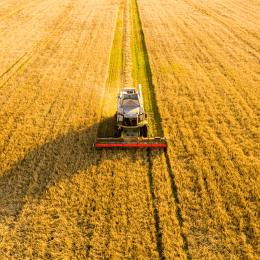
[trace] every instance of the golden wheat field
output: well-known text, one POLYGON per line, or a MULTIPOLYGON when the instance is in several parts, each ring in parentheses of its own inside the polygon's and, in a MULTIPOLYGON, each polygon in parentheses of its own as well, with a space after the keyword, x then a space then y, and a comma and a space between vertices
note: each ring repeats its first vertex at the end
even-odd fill
POLYGON ((216 259, 251 260, 260 259, 260 46, 260 2, 256 0, 86 0, 5 0, 0 3, 0 259, 216 259), (149 136, 169 136, 170 145, 167 151, 157 150, 91 149, 96 137, 112 136, 115 122, 114 115, 117 108, 117 93, 125 87, 135 87, 141 83, 145 109, 150 115, 149 136))

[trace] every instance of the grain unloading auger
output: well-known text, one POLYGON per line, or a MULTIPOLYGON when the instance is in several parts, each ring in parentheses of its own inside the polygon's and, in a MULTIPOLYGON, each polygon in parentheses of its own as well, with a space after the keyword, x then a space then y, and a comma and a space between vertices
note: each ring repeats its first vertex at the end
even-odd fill
POLYGON ((105 147, 121 147, 144 148, 163 148, 166 150, 168 146, 168 138, 157 137, 151 138, 147 138, 148 128, 148 117, 146 113, 144 113, 142 94, 141 90, 141 86, 139 83, 138 87, 138 91, 134 88, 126 88, 121 91, 118 96, 118 108, 115 116, 117 120, 116 126, 117 134, 118 138, 96 138, 94 145, 93 143, 94 148, 105 147))

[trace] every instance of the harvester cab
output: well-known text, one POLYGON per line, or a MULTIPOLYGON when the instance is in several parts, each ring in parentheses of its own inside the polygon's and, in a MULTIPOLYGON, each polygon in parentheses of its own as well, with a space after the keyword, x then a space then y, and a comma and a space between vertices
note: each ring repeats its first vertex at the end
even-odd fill
POLYGON ((118 96, 118 104, 117 111, 115 115, 117 122, 115 126, 116 128, 118 138, 96 138, 93 145, 96 149, 96 147, 135 147, 139 148, 148 147, 158 147, 167 149, 168 145, 168 138, 157 137, 151 138, 147 138, 148 130, 148 116, 144 111, 142 93, 141 89, 141 85, 139 83, 138 87, 138 91, 134 88, 126 88, 121 91, 118 96))
POLYGON ((116 126, 120 136, 126 138, 130 138, 147 137, 147 124, 148 126, 147 114, 144 113, 143 102, 142 98, 141 85, 138 86, 138 91, 134 88, 127 88, 123 89, 123 91, 119 93, 118 98, 118 107, 116 115, 117 122, 116 126))

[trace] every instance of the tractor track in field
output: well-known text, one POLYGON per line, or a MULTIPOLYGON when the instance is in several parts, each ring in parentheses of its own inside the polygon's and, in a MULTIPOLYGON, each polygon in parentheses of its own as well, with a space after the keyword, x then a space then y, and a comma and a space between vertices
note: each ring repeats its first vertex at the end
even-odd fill
POLYGON ((58 22, 54 29, 46 36, 45 36, 38 41, 33 47, 31 51, 26 52, 9 67, 5 72, 0 75, 0 90, 27 64, 34 56, 45 48, 49 45, 50 45, 54 38, 60 34, 61 30, 77 10, 78 10, 80 6, 79 4, 69 12, 65 18, 58 22))
MULTIPOLYGON (((142 84, 142 91, 144 103, 144 107, 149 119, 149 131, 148 136, 158 136, 163 137, 164 135, 161 123, 161 117, 160 115, 155 92, 155 88, 152 81, 152 75, 141 22, 139 14, 138 5, 136 0, 126 0, 121 2, 118 12, 113 42, 110 55, 110 59, 106 83, 101 106, 101 119, 97 133, 97 137, 109 137, 113 134, 110 129, 114 129, 115 120, 113 117, 117 108, 117 103, 114 98, 117 97, 118 91, 123 88, 130 85, 136 88, 138 84, 142 84)), ((148 165, 148 177, 152 201, 153 215, 155 225, 157 250, 159 254, 159 259, 166 259, 164 253, 164 245, 162 239, 162 231, 158 209, 155 202, 156 198, 154 187, 154 180, 152 172, 153 162, 150 149, 146 152, 148 165)), ((179 226, 182 228, 183 219, 182 218, 178 198, 178 193, 170 163, 167 151, 156 151, 161 156, 163 156, 167 164, 167 173, 171 181, 171 188, 176 207, 176 215, 179 222, 179 226)), ((183 249, 183 253, 186 257, 186 259, 190 259, 188 249, 187 240, 182 231, 181 233, 184 242, 183 249)), ((99 162, 102 157, 101 153, 99 162)))
POLYGON ((34 4, 43 0, 37 0, 35 1, 34 1, 28 4, 23 6, 23 7, 20 8, 15 10, 15 11, 8 13, 10 14, 4 15, 1 17, 0 16, 0 21, 2 21, 12 16, 13 15, 18 13, 34 4))

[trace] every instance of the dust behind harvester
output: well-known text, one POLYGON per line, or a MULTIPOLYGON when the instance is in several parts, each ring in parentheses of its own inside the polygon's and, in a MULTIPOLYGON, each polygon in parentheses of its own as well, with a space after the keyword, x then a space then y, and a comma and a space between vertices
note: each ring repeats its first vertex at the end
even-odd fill
POLYGON ((115 126, 117 133, 117 138, 113 137, 109 138, 96 138, 93 147, 122 147, 151 148, 156 147, 163 148, 167 149, 168 145, 168 138, 156 137, 151 138, 147 138, 148 132, 148 115, 144 111, 142 94, 141 90, 141 86, 139 83, 138 87, 138 91, 134 88, 126 88, 121 91, 118 96, 118 106, 117 111, 115 115, 117 122, 115 126))

